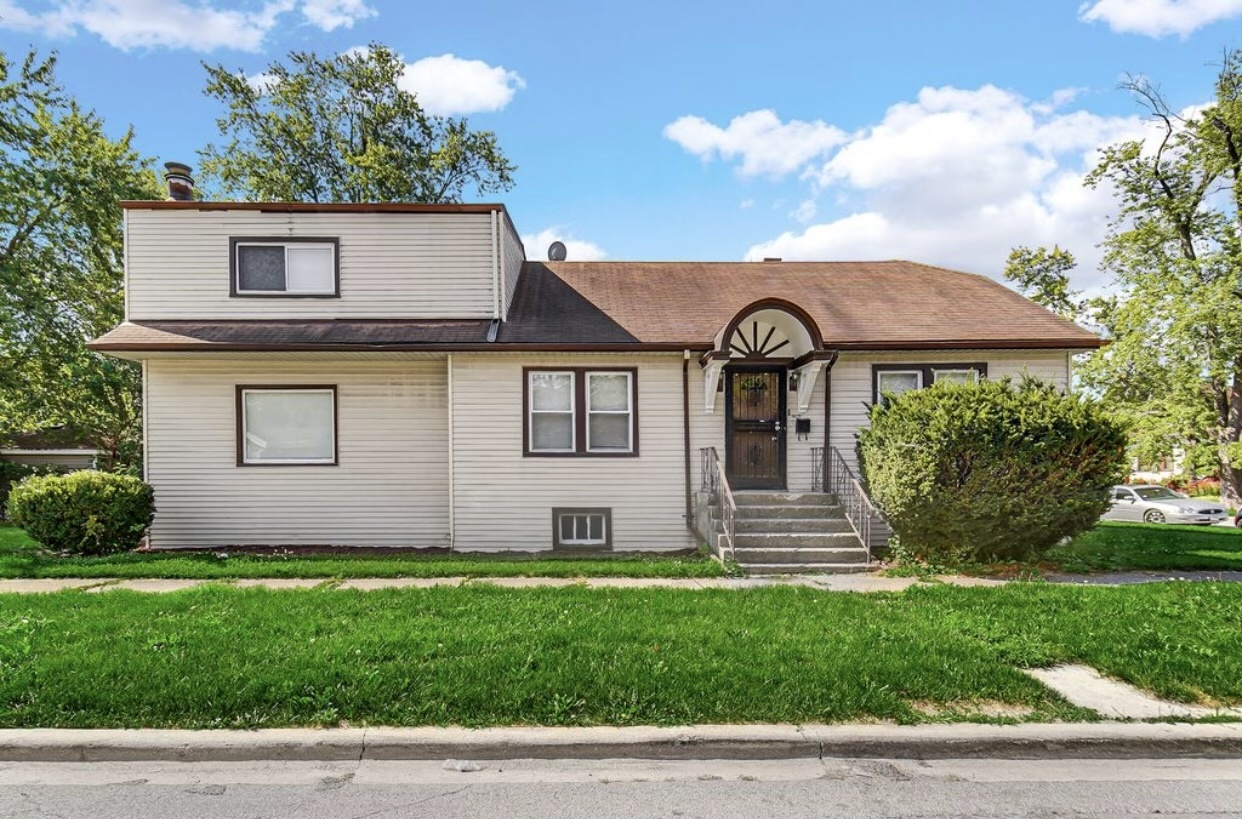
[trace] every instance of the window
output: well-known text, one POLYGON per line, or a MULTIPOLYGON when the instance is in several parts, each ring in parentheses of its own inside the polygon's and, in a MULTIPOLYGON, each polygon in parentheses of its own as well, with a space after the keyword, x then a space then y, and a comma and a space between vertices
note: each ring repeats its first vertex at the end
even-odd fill
POLYGON ((979 379, 979 374, 978 370, 972 369, 933 369, 933 383, 939 383, 943 382, 963 384, 964 383, 977 383, 979 379))
POLYGON ((611 508, 554 508, 552 512, 553 532, 553 548, 610 548, 612 542, 611 519, 611 508))
POLYGON ((525 368, 524 373, 524 403, 525 409, 524 454, 531 456, 634 456, 638 454, 638 425, 636 369, 561 368, 557 369, 525 368))
POLYGON ((627 452, 631 450, 632 424, 630 372, 592 372, 587 374, 587 410, 588 416, 587 433, 587 448, 589 452, 627 452))
POLYGON ((1117 487, 1114 491, 1114 500, 1121 501, 1130 501, 1134 500, 1134 496, 1128 489, 1117 487))
POLYGON ((562 453, 575 451, 575 372, 532 372, 528 375, 530 407, 530 442, 529 449, 533 452, 553 452, 562 453))
POLYGON ((232 239, 231 244, 232 296, 334 297, 339 295, 338 241, 334 239, 232 239))
POLYGON ((238 465, 333 465, 337 463, 336 436, 336 388, 331 386, 238 386, 237 391, 238 433, 237 456, 238 465))
POLYGON ((922 372, 917 370, 909 371, 894 370, 877 373, 877 391, 879 395, 899 395, 907 391, 920 389, 923 385, 922 380, 922 372))
POLYGON ((953 364, 872 364, 873 382, 873 402, 877 402, 884 394, 897 395, 915 389, 920 389, 941 381, 953 383, 971 383, 987 377, 987 363, 957 363, 953 364))

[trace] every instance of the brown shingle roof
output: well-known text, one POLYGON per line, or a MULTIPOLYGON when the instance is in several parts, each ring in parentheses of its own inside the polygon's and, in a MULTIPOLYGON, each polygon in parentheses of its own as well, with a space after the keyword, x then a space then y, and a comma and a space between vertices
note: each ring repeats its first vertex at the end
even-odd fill
POLYGON ((91 347, 98 350, 154 349, 227 349, 260 348, 269 346, 296 347, 309 350, 339 348, 352 346, 366 348, 407 348, 425 346, 486 343, 490 321, 484 320, 269 320, 196 321, 149 321, 123 324, 91 343, 91 347))
POLYGON ((958 346, 1091 347, 1101 344, 1097 336, 1061 318, 987 277, 904 261, 873 262, 531 262, 525 263, 510 317, 500 332, 501 343, 559 342, 567 344, 606 340, 698 346, 709 342, 743 307, 765 298, 781 298, 803 307, 817 323, 827 348, 905 348, 958 346))
POLYGON ((1043 348, 1088 348, 1100 345, 1099 337, 1061 318, 987 277, 902 261, 879 262, 766 262, 762 263, 644 262, 526 262, 508 319, 490 342, 488 320, 289 320, 147 321, 123 324, 90 345, 97 350, 427 349, 490 350, 511 349, 711 349, 716 334, 745 307, 765 298, 783 299, 803 308, 817 324, 827 349, 1043 348))

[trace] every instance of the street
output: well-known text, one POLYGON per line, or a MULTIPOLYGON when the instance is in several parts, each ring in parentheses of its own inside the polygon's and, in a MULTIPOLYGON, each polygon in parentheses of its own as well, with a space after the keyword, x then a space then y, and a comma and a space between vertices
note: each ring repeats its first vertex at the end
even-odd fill
POLYGON ((0 817, 112 818, 159 817, 229 819, 251 817, 318 819, 353 817, 540 817, 873 817, 1182 816, 1242 817, 1242 759, 1102 760, 890 760, 829 758, 774 761, 716 760, 693 761, 571 760, 176 763, 0 763, 0 817))

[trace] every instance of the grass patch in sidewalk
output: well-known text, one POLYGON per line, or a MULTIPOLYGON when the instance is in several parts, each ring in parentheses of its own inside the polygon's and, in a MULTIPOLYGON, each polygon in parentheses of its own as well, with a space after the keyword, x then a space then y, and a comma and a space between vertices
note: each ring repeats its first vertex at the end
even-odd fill
POLYGON ((189 579, 312 578, 338 579, 410 577, 654 577, 677 578, 722 576, 727 572, 719 563, 704 556, 623 555, 594 558, 495 554, 471 556, 439 553, 355 554, 315 554, 288 552, 274 554, 193 552, 132 552, 100 557, 59 557, 48 553, 18 528, 0 525, 0 578, 164 578, 189 579))
POLYGON ((0 727, 255 727, 339 725, 601 725, 892 720, 900 722, 1090 719, 1018 669, 1064 661, 1082 662, 1167 697, 1242 701, 1242 652, 1238 652, 1242 588, 1231 584, 1159 584, 1108 589, 1024 584, 999 588, 922 587, 899 594, 839 594, 792 587, 726 590, 451 587, 365 592, 316 590, 280 591, 212 586, 164 595, 125 592, 0 595, 0 727))
POLYGON ((1046 555, 1046 561, 1068 572, 1135 569, 1144 570, 1242 570, 1242 529, 1213 526, 1208 527, 1159 524, 1110 522, 1103 522, 1066 545, 1055 548, 1046 555))

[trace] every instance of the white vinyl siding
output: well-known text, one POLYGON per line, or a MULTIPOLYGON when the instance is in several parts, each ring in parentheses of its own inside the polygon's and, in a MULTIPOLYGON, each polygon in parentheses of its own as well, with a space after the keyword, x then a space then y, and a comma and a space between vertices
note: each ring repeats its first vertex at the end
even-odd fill
MULTIPOLYGON (((553 508, 610 508, 613 550, 680 549, 694 545, 694 537, 685 525, 681 355, 474 354, 459 353, 453 356, 454 411, 452 419, 455 451, 454 474, 456 549, 537 550, 553 548, 552 513, 553 508), (637 368, 640 453, 637 457, 608 458, 576 457, 552 458, 524 457, 522 439, 523 366, 545 368, 637 368)), ((691 380, 703 378, 696 364, 691 365, 691 380)), ((692 403, 692 422, 701 418, 701 397, 697 417, 692 403)))
POLYGON ((232 545, 443 546, 448 544, 447 368, 444 360, 255 360, 164 359, 147 361, 148 475, 156 494, 157 511, 151 543, 158 548, 194 547, 208 548, 232 545), (330 467, 309 465, 262 468, 237 465, 237 385, 334 384, 337 390, 338 466, 330 467))
POLYGON ((504 299, 502 317, 507 318, 518 285, 525 256, 525 251, 520 238, 509 220, 502 215, 500 219, 501 239, 503 246, 503 267, 504 299))
POLYGON ((490 213, 267 213, 251 210, 219 211, 129 209, 127 213, 127 250, 128 316, 129 320, 331 318, 492 318, 494 308, 494 255, 490 213), (340 298, 302 298, 267 295, 263 298, 238 298, 230 295, 230 238, 335 238, 339 240, 340 298))

